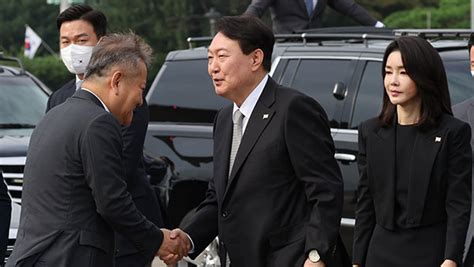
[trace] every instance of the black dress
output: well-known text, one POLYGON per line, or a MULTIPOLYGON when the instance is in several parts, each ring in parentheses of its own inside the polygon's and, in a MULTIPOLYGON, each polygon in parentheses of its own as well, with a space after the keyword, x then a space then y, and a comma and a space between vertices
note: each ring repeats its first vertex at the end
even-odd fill
POLYGON ((410 179, 417 179, 417 177, 409 177, 409 171, 417 163, 412 161, 412 154, 418 128, 412 125, 397 125, 396 134, 396 169, 395 208, 395 220, 396 230, 390 230, 376 224, 372 235, 367 254, 366 267, 429 267, 440 266, 444 259, 444 253, 446 237, 446 223, 442 223, 433 225, 414 228, 408 228, 406 222, 408 206, 407 199, 410 179))

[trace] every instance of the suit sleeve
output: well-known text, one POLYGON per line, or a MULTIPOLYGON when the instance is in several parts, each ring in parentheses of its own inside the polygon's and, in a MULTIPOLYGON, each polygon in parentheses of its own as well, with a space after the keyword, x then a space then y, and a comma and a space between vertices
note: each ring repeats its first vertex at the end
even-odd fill
POLYGON ((161 245, 163 238, 162 232, 153 224, 147 220, 137 209, 134 204, 130 195, 126 190, 126 185, 123 179, 123 173, 121 153, 122 153, 122 141, 120 133, 120 126, 110 114, 106 113, 98 117, 92 121, 83 134, 80 150, 85 173, 86 181, 91 189, 91 193, 95 201, 97 211, 112 227, 116 231, 128 238, 144 256, 144 258, 150 263, 161 245))
POLYGON ((455 131, 455 135, 449 140, 449 153, 447 179, 447 190, 446 201, 447 223, 446 243, 445 252, 445 258, 453 260, 457 262, 458 266, 461 266, 464 248, 465 239, 470 218, 471 200, 472 166, 472 149, 470 145, 471 134, 471 130, 468 124, 463 123, 461 127, 455 131))
POLYGON ((297 96, 292 99, 285 117, 285 127, 284 131, 286 144, 292 165, 296 175, 304 184, 304 190, 311 210, 309 222, 306 230, 305 253, 313 249, 317 250, 324 262, 331 261, 338 236, 342 212, 343 198, 343 182, 339 167, 334 157, 335 150, 326 114, 321 106, 311 98, 304 96, 297 96))
POLYGON ((246 15, 250 15, 260 17, 262 17, 267 9, 273 2, 275 0, 252 0, 251 4, 249 5, 247 9, 244 13, 246 15))
POLYGON ((369 188, 369 179, 367 171, 366 137, 367 133, 363 123, 359 128, 358 145, 359 143, 358 164, 360 178, 358 188, 358 195, 356 213, 356 222, 354 231, 353 248, 353 263, 361 266, 365 266, 366 256, 369 244, 375 224, 375 208, 374 208, 372 195, 369 188))
MULTIPOLYGON (((197 257, 211 242, 218 234, 218 206, 214 178, 210 179, 210 180, 206 194, 205 200, 199 205, 193 218, 188 224, 183 226, 183 230, 190 236, 194 244, 194 251, 190 256, 193 258, 197 257)), ((217 123, 220 112, 217 112, 214 123, 214 138, 215 136, 215 130, 217 127, 217 123)))
POLYGON ((370 15, 365 9, 356 3, 352 0, 329 0, 328 5, 340 13, 351 18, 360 24, 366 26, 375 26, 377 20, 370 15))
POLYGON ((127 183, 134 178, 138 168, 139 164, 143 159, 143 148, 149 117, 148 111, 148 107, 144 99, 143 105, 135 109, 133 119, 131 125, 127 127, 122 127, 123 153, 123 163, 125 171, 125 178, 127 183))

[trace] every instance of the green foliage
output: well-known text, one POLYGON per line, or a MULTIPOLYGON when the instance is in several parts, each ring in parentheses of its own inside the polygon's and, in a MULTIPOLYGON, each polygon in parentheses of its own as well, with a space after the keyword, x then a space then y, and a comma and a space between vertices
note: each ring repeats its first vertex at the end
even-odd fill
POLYGON ((53 91, 58 89, 67 82, 72 79, 74 79, 74 75, 69 72, 64 65, 59 57, 50 55, 48 56, 36 57, 31 60, 22 56, 21 59, 24 65, 26 70, 33 74, 49 87, 53 91))
POLYGON ((396 12, 389 16, 384 21, 387 26, 394 28, 427 28, 428 24, 427 19, 428 14, 431 13, 431 28, 469 28, 470 18, 470 0, 441 0, 438 8, 426 8, 421 7, 410 10, 396 12))
MULTIPOLYGON (((149 71, 148 84, 150 85, 161 65, 167 53, 172 50, 188 48, 186 38, 190 36, 210 36, 210 21, 206 14, 213 8, 222 15, 238 15, 244 12, 251 0, 102 0, 85 0, 85 3, 104 12, 108 19, 108 32, 121 32, 132 30, 141 36, 153 47, 155 58, 149 71)), ((432 28, 444 27, 449 28, 468 27, 469 21, 470 0, 354 0, 365 8, 375 17, 391 27, 414 28, 426 28, 426 13, 429 9, 432 13, 432 28)), ((45 0, 0 0, 0 50, 12 55, 23 55, 25 24, 29 24, 53 50, 58 51, 58 32, 55 22, 60 8, 56 5, 48 5, 45 0)), ((39 78, 53 90, 74 77, 66 69, 59 59, 50 55, 44 48, 40 47, 34 60, 23 59, 27 69, 39 78)), ((323 20, 324 25, 333 26, 356 25, 353 21, 327 8, 323 20)), ((270 24, 269 12, 262 18, 270 24)))

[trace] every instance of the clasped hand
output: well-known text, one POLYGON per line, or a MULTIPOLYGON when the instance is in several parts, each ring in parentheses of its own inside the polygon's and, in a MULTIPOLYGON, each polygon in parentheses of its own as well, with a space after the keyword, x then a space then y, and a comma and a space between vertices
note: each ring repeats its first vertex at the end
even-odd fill
POLYGON ((185 232, 180 229, 175 229, 171 231, 167 229, 160 229, 163 233, 163 241, 161 246, 157 254, 164 263, 168 265, 174 265, 180 260, 187 255, 191 248, 190 240, 189 239, 185 232))

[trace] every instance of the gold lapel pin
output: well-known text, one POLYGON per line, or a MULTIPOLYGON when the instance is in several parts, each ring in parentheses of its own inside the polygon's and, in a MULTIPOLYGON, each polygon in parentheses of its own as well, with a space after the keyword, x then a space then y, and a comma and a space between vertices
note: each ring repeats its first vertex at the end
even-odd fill
POLYGON ((263 114, 263 119, 268 119, 269 118, 269 114, 263 114))
POLYGON ((441 142, 441 137, 436 136, 435 138, 435 142, 441 142))

